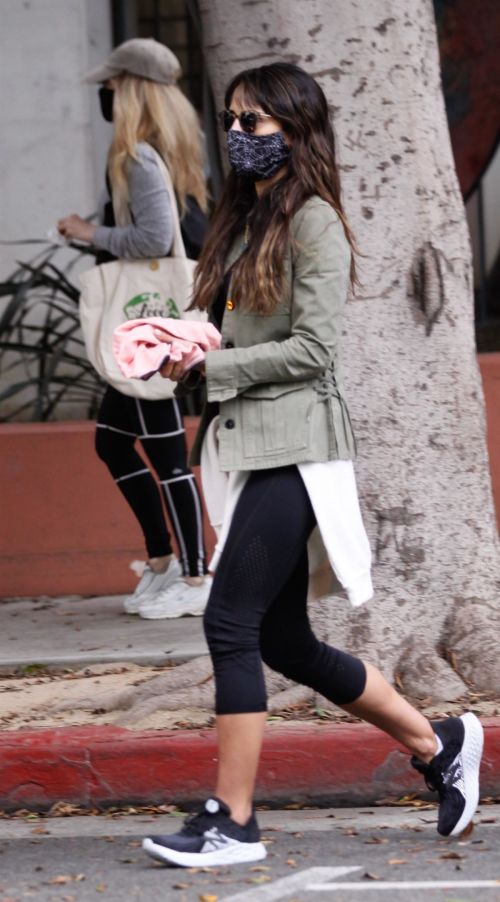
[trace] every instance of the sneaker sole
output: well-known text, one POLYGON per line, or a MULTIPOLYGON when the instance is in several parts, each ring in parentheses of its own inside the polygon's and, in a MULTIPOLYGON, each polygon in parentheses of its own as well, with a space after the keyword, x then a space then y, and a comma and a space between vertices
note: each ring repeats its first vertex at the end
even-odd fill
POLYGON ((479 800, 479 772, 483 749, 484 737, 483 728, 478 718, 473 713, 469 712, 461 716, 464 727, 464 739, 461 752, 463 768, 465 799, 465 809, 450 835, 455 836, 460 834, 472 819, 477 808, 479 800))
POLYGON ((156 860, 166 863, 184 867, 195 867, 200 866, 213 867, 263 860, 267 854, 264 844, 260 842, 252 843, 235 843, 210 852, 184 853, 155 843, 149 838, 144 838, 142 847, 146 853, 156 860))

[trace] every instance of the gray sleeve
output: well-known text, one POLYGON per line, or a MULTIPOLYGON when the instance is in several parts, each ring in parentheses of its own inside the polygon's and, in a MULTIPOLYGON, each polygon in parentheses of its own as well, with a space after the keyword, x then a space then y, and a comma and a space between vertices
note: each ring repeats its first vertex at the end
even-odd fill
POLYGON ((134 260, 143 258, 162 257, 168 255, 173 241, 173 226, 170 200, 164 180, 151 149, 144 145, 137 145, 138 160, 130 159, 128 171, 129 203, 132 220, 131 225, 110 227, 98 226, 92 242, 98 247, 106 250, 116 257, 134 260))

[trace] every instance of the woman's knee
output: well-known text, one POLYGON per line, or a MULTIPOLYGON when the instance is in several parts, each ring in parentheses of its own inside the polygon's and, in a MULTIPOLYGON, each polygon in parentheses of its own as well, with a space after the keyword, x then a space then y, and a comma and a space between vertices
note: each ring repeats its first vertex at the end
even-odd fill
POLYGON ((257 625, 244 624, 232 607, 221 604, 219 599, 214 597, 212 592, 203 616, 203 625, 205 637, 212 657, 219 655, 245 655, 248 651, 259 652, 259 631, 257 625))

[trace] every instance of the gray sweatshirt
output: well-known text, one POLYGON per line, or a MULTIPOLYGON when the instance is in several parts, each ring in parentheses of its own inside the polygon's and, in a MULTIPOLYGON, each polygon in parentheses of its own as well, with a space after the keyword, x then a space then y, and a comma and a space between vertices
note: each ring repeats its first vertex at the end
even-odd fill
MULTIPOLYGON (((139 143, 136 148, 138 160, 129 160, 128 171, 129 205, 132 221, 131 225, 109 227, 102 225, 98 226, 94 235, 93 244, 117 257, 131 260, 144 258, 163 257, 169 254, 173 239, 173 227, 171 205, 165 182, 157 163, 152 149, 147 143, 139 143)), ((99 217, 101 221, 105 203, 110 199, 106 191, 99 201, 99 217)))

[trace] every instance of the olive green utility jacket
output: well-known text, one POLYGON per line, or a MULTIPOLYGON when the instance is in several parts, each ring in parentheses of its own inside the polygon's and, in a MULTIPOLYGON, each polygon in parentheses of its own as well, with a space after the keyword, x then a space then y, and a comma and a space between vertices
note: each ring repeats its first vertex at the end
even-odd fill
MULTIPOLYGON (((292 219, 290 243, 285 261, 285 280, 282 300, 270 315, 244 311, 227 300, 223 318, 221 350, 206 353, 207 404, 203 413, 192 456, 192 463, 199 463, 202 440, 210 421, 218 410, 220 414, 219 439, 220 468, 224 471, 265 469, 304 462, 354 458, 355 442, 347 408, 339 381, 337 351, 349 279, 350 250, 341 221, 330 205, 318 197, 311 197, 292 219)), ((241 237, 233 246, 226 262, 226 272, 241 253, 243 245, 241 237)))

